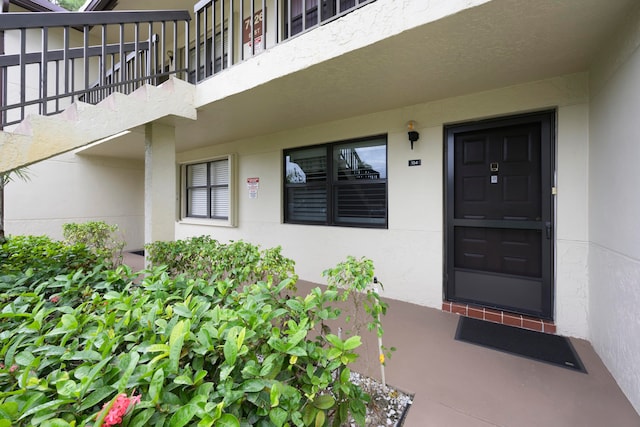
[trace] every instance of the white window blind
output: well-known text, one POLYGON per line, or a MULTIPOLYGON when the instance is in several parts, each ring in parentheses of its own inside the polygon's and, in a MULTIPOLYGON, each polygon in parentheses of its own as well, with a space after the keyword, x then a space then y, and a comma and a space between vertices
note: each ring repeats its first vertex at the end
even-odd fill
POLYGON ((218 188, 211 188, 211 211, 213 217, 223 218, 227 218, 229 214, 229 191, 228 187, 222 187, 218 188))
POLYGON ((206 164, 197 164, 193 165, 190 165, 188 169, 189 173, 188 182, 190 187, 205 186, 207 185, 207 168, 206 164))
POLYGON ((211 185, 228 185, 229 183, 228 179, 229 175, 229 166, 227 160, 221 160, 210 163, 210 167, 211 185))
POLYGON ((190 165, 186 166, 186 216, 191 217, 211 218, 220 219, 228 219, 230 210, 230 195, 229 184, 230 176, 229 159, 208 162, 190 165))
POLYGON ((226 160, 221 160, 210 163, 210 173, 212 186, 210 198, 211 202, 211 213, 213 217, 223 218, 227 218, 229 214, 229 162, 226 160))
POLYGON ((208 213, 207 210, 207 189, 193 189, 188 193, 190 194, 189 201, 190 212, 190 216, 206 217, 208 213))

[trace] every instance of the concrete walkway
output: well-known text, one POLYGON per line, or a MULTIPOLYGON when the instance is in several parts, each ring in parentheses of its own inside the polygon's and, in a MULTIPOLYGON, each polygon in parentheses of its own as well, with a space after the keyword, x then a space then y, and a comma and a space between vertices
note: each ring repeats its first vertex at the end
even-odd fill
POLYGON ((640 416, 634 409, 589 343, 583 340, 571 339, 589 374, 581 373, 454 340, 459 315, 396 301, 389 301, 390 306, 384 324, 386 346, 397 346, 397 350, 386 366, 387 383, 416 394, 404 426, 411 427, 435 426, 464 427, 512 426, 516 427, 551 426, 640 427, 640 416))
MULTIPOLYGON (((415 396, 404 425, 408 427, 487 427, 491 426, 510 427, 640 427, 640 416, 634 409, 589 343, 583 340, 571 339, 589 374, 585 374, 454 340, 459 315, 394 300, 389 300, 389 310, 383 321, 385 346, 398 348, 391 359, 387 361, 386 378, 388 384, 415 396)), ((365 334, 363 354, 353 369, 379 379, 380 373, 377 361, 377 343, 374 334, 365 334)), ((125 261, 135 269, 143 265, 142 258, 127 254, 125 261)), ((302 281, 298 283, 299 292, 307 292, 314 284, 302 281)))

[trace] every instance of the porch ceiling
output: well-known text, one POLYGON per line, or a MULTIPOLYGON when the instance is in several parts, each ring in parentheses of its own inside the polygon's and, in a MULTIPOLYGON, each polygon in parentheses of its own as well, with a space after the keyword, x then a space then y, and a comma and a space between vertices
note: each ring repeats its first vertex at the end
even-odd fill
MULTIPOLYGON (((176 121, 178 146, 180 152, 204 146, 355 116, 588 70, 596 55, 609 41, 624 18, 637 4, 636 0, 493 0, 481 5, 411 29, 334 58, 266 82, 258 86, 226 96, 199 109, 197 122, 176 121)), ((87 149, 87 154, 142 158, 144 151, 140 132, 132 132, 129 136, 87 149)), ((258 56, 228 71, 233 73, 251 62, 261 60, 258 56)), ((118 8, 128 2, 121 0, 118 8)), ((286 48, 286 42, 277 48, 286 48)))

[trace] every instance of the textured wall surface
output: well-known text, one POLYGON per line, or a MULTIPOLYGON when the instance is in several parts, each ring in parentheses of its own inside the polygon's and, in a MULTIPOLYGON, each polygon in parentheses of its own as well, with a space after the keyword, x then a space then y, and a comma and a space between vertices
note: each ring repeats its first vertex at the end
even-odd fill
POLYGON ((590 340, 636 409, 640 413, 640 317, 637 310, 640 305, 640 228, 638 224, 640 209, 638 162, 640 158, 640 34, 640 6, 635 13, 627 16, 627 26, 621 26, 619 33, 605 53, 592 82, 593 95, 590 114, 589 212, 590 216, 589 234, 591 243, 589 261, 590 287, 590 340))
POLYGON ((590 294, 591 307, 590 311, 591 339, 592 344, 636 410, 640 413, 640 317, 637 312, 640 305, 640 260, 631 258, 593 243, 590 248, 589 264, 591 285, 590 294))
POLYGON ((589 111, 588 104, 582 103, 561 108, 558 113, 557 178, 556 217, 556 258, 555 262, 556 274, 556 305, 555 309, 558 331, 561 335, 588 337, 588 268, 587 264, 588 250, 588 178, 588 127, 589 111))

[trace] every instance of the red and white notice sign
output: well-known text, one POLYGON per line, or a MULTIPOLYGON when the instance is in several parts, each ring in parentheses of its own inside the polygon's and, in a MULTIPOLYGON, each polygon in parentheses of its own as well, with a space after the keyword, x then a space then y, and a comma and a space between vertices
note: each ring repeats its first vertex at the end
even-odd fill
POLYGON ((245 52, 245 56, 249 56, 263 52, 263 45, 262 41, 263 33, 263 25, 264 15, 262 10, 254 12, 253 23, 253 37, 252 34, 252 18, 250 17, 245 18, 243 22, 243 45, 245 52), (252 45, 253 47, 253 53, 252 50, 252 45))
POLYGON ((257 198, 258 194, 259 184, 259 177, 249 177, 251 178, 247 178, 247 186, 249 193, 249 199, 253 199, 257 198))

